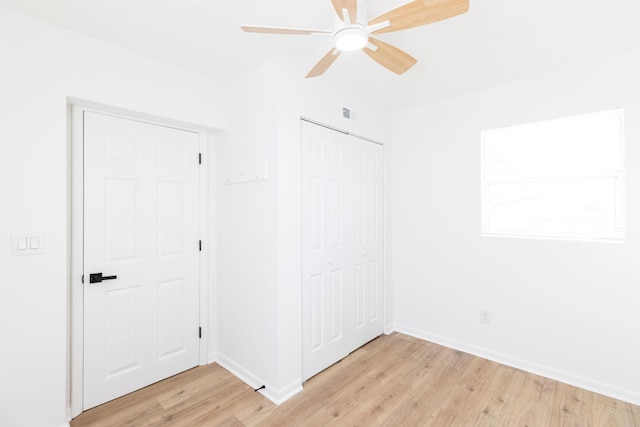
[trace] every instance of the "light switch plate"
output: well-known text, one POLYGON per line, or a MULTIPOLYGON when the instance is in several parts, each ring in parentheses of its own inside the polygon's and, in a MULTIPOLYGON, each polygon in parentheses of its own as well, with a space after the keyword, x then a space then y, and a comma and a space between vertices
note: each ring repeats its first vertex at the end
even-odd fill
POLYGON ((31 255, 43 253, 45 252, 45 244, 44 233, 11 233, 11 255, 17 256, 22 255, 31 255))

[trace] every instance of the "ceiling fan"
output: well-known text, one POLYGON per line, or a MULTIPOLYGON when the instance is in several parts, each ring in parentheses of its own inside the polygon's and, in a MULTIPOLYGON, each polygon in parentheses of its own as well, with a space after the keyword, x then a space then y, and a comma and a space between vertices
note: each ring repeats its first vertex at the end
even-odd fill
POLYGON ((402 74, 413 66, 418 61, 405 52, 389 44, 372 37, 373 34, 379 34, 413 28, 455 16, 466 12, 469 7, 469 0, 414 0, 372 19, 367 22, 366 0, 331 0, 337 14, 334 31, 278 27, 241 25, 242 30, 249 32, 277 34, 310 35, 331 36, 334 40, 334 47, 311 69, 306 78, 316 77, 323 74, 333 63, 342 51, 351 51, 362 50, 375 61, 384 67, 398 74, 402 74))

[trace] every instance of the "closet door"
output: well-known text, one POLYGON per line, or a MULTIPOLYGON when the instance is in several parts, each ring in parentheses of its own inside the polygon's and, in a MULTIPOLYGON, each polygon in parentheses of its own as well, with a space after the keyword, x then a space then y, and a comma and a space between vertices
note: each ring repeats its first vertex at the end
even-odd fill
POLYGON ((355 271, 355 307, 351 306, 355 314, 351 351, 382 334, 384 329, 383 310, 383 268, 384 264, 383 231, 383 146, 351 136, 354 149, 354 210, 350 215, 354 217, 355 235, 352 244, 352 261, 355 271))
POLYGON ((302 125, 302 146, 303 284, 303 380, 308 379, 383 332, 382 302, 382 146, 304 121, 302 125))

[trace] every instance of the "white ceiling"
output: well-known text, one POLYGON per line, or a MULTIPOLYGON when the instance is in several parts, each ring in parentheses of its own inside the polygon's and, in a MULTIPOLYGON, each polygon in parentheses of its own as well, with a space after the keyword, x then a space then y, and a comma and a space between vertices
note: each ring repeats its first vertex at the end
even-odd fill
MULTIPOLYGON (((418 28, 382 35, 378 37, 399 47, 418 59, 418 63, 404 75, 398 76, 376 64, 362 52, 343 53, 321 79, 359 94, 393 111, 485 88, 633 49, 640 49, 640 0, 470 0, 470 9, 466 14, 418 28)), ((227 81, 278 56, 283 56, 299 67, 303 76, 332 46, 331 39, 315 36, 270 35, 244 33, 238 28, 242 24, 269 25, 333 30, 335 12, 329 0, 0 0, 0 5, 189 70, 227 81)), ((369 18, 403 4, 407 0, 368 0, 369 18)))

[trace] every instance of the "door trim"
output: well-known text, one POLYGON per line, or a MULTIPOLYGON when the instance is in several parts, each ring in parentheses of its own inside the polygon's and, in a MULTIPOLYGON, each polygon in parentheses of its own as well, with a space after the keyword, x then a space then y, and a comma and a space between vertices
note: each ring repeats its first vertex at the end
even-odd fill
POLYGON ((80 102, 74 102, 69 105, 69 159, 70 163, 68 180, 70 198, 68 207, 69 211, 68 224, 70 232, 69 241, 69 301, 68 333, 67 394, 68 414, 70 419, 79 415, 83 410, 83 377, 84 291, 82 284, 84 248, 84 223, 83 212, 84 208, 83 189, 84 185, 83 112, 88 111, 156 125, 165 126, 199 133, 199 148, 202 155, 202 162, 199 172, 199 205, 200 213, 199 233, 204 242, 199 257, 199 310, 200 324, 203 333, 199 343, 199 365, 209 364, 209 303, 209 261, 216 243, 209 238, 213 236, 209 231, 209 162, 209 132, 193 127, 180 125, 176 126, 172 120, 159 118, 151 118, 147 115, 130 112, 112 111, 110 107, 100 108, 87 107, 80 102))

